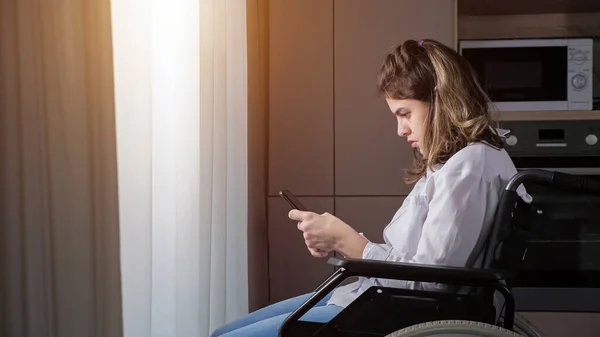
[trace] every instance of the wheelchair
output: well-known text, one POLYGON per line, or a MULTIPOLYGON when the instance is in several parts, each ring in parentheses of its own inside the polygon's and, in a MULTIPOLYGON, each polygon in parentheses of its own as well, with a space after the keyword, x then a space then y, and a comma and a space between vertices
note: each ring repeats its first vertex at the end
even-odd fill
POLYGON ((279 337, 316 337, 327 336, 362 337, 387 336, 391 337, 446 336, 487 336, 492 337, 515 336, 542 336, 515 314, 515 302, 511 288, 527 250, 527 242, 536 226, 539 215, 534 205, 524 202, 516 192, 518 186, 525 183, 531 183, 548 187, 600 195, 600 182, 585 177, 538 169, 527 169, 519 172, 511 178, 502 191, 497 209, 482 252, 481 267, 453 267, 331 257, 327 262, 336 267, 336 271, 318 287, 310 298, 286 318, 279 331, 279 337), (299 320, 306 312, 349 277, 358 276, 446 284, 444 290, 428 291, 396 288, 372 287, 367 290, 328 323, 318 323, 299 320))

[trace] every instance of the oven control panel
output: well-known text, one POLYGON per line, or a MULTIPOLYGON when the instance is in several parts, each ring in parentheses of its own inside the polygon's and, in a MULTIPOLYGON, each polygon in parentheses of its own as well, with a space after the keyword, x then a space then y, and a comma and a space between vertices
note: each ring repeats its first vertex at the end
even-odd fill
POLYGON ((553 156, 600 156, 600 120, 555 120, 553 121, 506 121, 500 122, 500 128, 511 130, 505 137, 505 149, 512 156, 553 156))

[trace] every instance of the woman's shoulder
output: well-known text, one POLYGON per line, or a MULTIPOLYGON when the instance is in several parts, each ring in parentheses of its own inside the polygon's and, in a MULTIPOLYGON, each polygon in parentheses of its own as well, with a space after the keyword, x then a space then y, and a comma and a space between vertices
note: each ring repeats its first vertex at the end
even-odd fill
MULTIPOLYGON (((427 179, 426 185, 426 189, 437 189, 436 185, 447 187, 454 187, 461 184, 464 186, 471 184, 483 183, 490 188, 495 189, 509 181, 518 172, 511 158, 505 149, 495 147, 485 143, 472 143, 459 151, 429 177, 434 179, 427 179)), ((531 202, 532 199, 522 184, 518 189, 518 194, 527 202, 531 202)))
POLYGON ((491 179, 498 176, 510 175, 517 172, 512 160, 508 154, 504 149, 493 146, 484 142, 476 142, 468 145, 452 156, 440 169, 440 173, 445 172, 450 174, 458 171, 465 175, 473 175, 491 179))

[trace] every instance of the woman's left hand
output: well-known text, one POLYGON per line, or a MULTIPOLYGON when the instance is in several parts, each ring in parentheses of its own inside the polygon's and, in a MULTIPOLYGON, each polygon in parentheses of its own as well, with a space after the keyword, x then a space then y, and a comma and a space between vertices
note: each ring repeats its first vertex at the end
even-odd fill
POLYGON ((347 224, 335 216, 328 213, 319 214, 307 211, 291 210, 288 215, 290 219, 298 221, 298 229, 302 231, 306 244, 309 249, 330 252, 335 250, 347 256, 352 255, 356 257, 362 256, 362 252, 367 242, 367 240, 359 234, 347 224))

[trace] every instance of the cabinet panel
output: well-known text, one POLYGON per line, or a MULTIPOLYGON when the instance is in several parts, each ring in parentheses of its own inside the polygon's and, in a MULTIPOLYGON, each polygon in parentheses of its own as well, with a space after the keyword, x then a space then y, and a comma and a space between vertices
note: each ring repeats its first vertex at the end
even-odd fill
POLYGON ((332 0, 278 0, 270 2, 269 83, 269 194, 274 195, 282 188, 290 189, 299 195, 333 195, 333 5, 332 0))
MULTIPOLYGON (((303 294, 314 291, 334 270, 333 266, 327 264, 327 258, 315 258, 308 252, 301 232, 297 228, 297 223, 287 217, 290 207, 281 197, 269 197, 268 203, 269 209, 268 215, 269 231, 269 264, 270 286, 270 302, 272 303, 303 294)), ((333 197, 313 197, 303 198, 298 198, 307 208, 319 213, 328 212, 333 213, 333 197)))
POLYGON ((403 138, 398 137, 395 118, 376 89, 377 73, 385 55, 396 45, 407 39, 431 38, 455 47, 455 0, 338 0, 334 2, 335 42, 335 195, 407 195, 411 188, 403 182, 403 169, 412 165, 412 150, 403 138))
POLYGON ((395 213, 400 207, 405 197, 336 197, 336 216, 343 220, 359 232, 361 232, 371 241, 377 243, 383 243, 383 231, 390 221, 395 213))
POLYGON ((572 313, 550 312, 521 312, 520 314, 537 328, 543 337, 559 337, 570 336, 587 337, 600 336, 600 313, 572 313))

